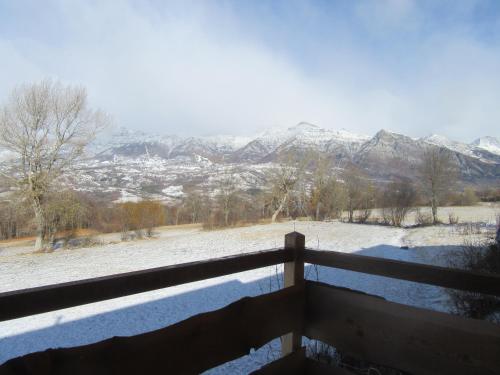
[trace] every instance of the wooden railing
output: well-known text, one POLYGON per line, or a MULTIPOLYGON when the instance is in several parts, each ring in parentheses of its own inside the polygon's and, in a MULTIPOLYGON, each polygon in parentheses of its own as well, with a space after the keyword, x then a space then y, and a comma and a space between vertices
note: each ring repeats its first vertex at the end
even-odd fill
POLYGON ((95 278, 9 292, 0 294, 0 321, 32 315, 80 305, 154 290, 230 274, 282 263, 292 259, 292 252, 281 249, 270 250, 225 257, 209 260, 162 267, 95 278))
POLYGON ((348 374, 348 370, 327 366, 307 358, 301 344, 303 336, 322 341, 355 358, 417 374, 500 374, 500 326, 491 323, 394 303, 362 292, 304 280, 304 263, 309 263, 463 290, 500 296, 500 277, 434 266, 327 251, 304 249, 304 235, 295 232, 285 235, 285 248, 165 267, 0 294, 0 320, 6 320, 205 279, 277 264, 284 263, 284 289, 256 297, 247 297, 216 311, 200 314, 178 323, 156 331, 129 337, 116 337, 94 344, 64 349, 52 349, 15 358, 0 366, 0 374, 134 374, 151 373, 196 374, 242 356, 276 338, 282 336, 282 358, 258 370, 255 374, 348 374))

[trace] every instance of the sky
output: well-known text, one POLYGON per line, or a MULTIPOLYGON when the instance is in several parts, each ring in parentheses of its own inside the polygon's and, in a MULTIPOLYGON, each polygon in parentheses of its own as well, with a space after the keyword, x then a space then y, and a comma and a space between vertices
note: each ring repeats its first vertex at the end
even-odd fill
POLYGON ((341 129, 372 135, 382 128, 416 137, 438 134, 467 143, 483 135, 500 137, 500 1, 450 0, 305 1, 285 0, 192 1, 62 0, 0 0, 0 101, 4 102, 15 86, 48 78, 86 87, 90 105, 112 115, 114 125, 166 134, 191 135, 251 135, 272 127, 287 127, 305 121, 330 129, 341 129))

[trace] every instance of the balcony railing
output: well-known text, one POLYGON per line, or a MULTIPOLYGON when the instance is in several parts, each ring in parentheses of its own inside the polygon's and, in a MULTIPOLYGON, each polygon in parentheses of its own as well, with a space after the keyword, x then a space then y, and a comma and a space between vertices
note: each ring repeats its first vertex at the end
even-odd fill
POLYGON ((500 277, 441 267, 328 251, 309 250, 304 247, 305 239, 302 234, 294 232, 285 236, 284 248, 208 260, 10 292, 0 294, 0 320, 7 320, 235 273, 277 264, 284 263, 284 289, 254 297, 246 297, 218 310, 198 315, 159 330, 130 337, 115 337, 93 344, 70 348, 47 350, 12 359, 0 366, 0 375, 9 374, 196 374, 238 358, 276 338, 281 337, 282 358, 261 368, 254 374, 350 374, 346 369, 332 367, 307 358, 302 343, 303 337, 322 341, 353 357, 415 374, 500 374, 500 326, 485 321, 475 320, 386 301, 381 297, 304 279, 304 264, 308 263, 492 295, 500 296, 500 277))

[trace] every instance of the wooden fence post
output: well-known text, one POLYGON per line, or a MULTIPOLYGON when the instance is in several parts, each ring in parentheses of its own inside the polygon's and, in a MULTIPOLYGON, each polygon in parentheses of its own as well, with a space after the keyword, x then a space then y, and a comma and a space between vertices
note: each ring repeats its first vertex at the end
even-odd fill
MULTIPOLYGON (((302 285, 304 282, 304 259, 305 237, 303 234, 296 232, 285 234, 285 250, 292 251, 294 256, 294 261, 284 263, 284 288, 296 285, 302 285)), ((302 332, 292 332, 282 336, 281 341, 282 356, 285 356, 301 348, 302 342, 302 332)))

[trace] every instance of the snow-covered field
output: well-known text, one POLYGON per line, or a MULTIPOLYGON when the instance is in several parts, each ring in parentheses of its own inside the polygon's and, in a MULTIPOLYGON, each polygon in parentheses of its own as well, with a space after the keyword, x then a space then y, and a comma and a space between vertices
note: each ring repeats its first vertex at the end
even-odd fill
MULTIPOLYGON (((447 253, 462 243, 463 237, 451 226, 406 229, 356 224, 296 221, 207 232, 196 226, 162 229, 156 239, 106 244, 96 247, 57 251, 43 254, 30 253, 27 248, 0 248, 0 292, 118 273, 260 250, 281 246, 286 233, 296 230, 305 234, 307 247, 325 249, 425 263, 442 264, 447 253), (410 249, 402 249, 401 245, 409 245, 410 249)), ((276 287, 275 266, 213 279, 33 316, 0 323, 0 363, 17 356, 51 347, 66 347, 95 342, 113 336, 127 336, 157 329, 202 312, 217 309, 244 296, 254 296, 270 290, 270 282, 276 287)), ((448 298, 441 288, 357 273, 320 267, 318 273, 309 266, 306 271, 309 278, 360 290, 379 295, 393 301, 439 310, 447 310, 448 298)), ((250 355, 209 371, 212 374, 226 373, 245 374, 267 362, 277 345, 276 341, 250 355)), ((494 217, 495 207, 480 214, 494 217)))
MULTIPOLYGON (((495 224, 496 218, 500 213, 500 205, 497 203, 481 203, 480 205, 474 206, 459 206, 441 207, 438 211, 438 217, 441 222, 445 223, 449 223, 449 216, 450 214, 457 218, 460 223, 472 222, 476 223, 495 224)), ((417 212, 414 210, 407 215, 404 222, 405 226, 411 226, 416 224, 416 220, 417 212)), ((382 219, 382 209, 374 209, 371 214, 371 218, 375 218, 382 219)), ((431 215, 431 211, 430 207, 424 207, 419 209, 420 213, 424 215, 431 215)), ((347 218, 347 213, 345 213, 343 218, 347 218)))

